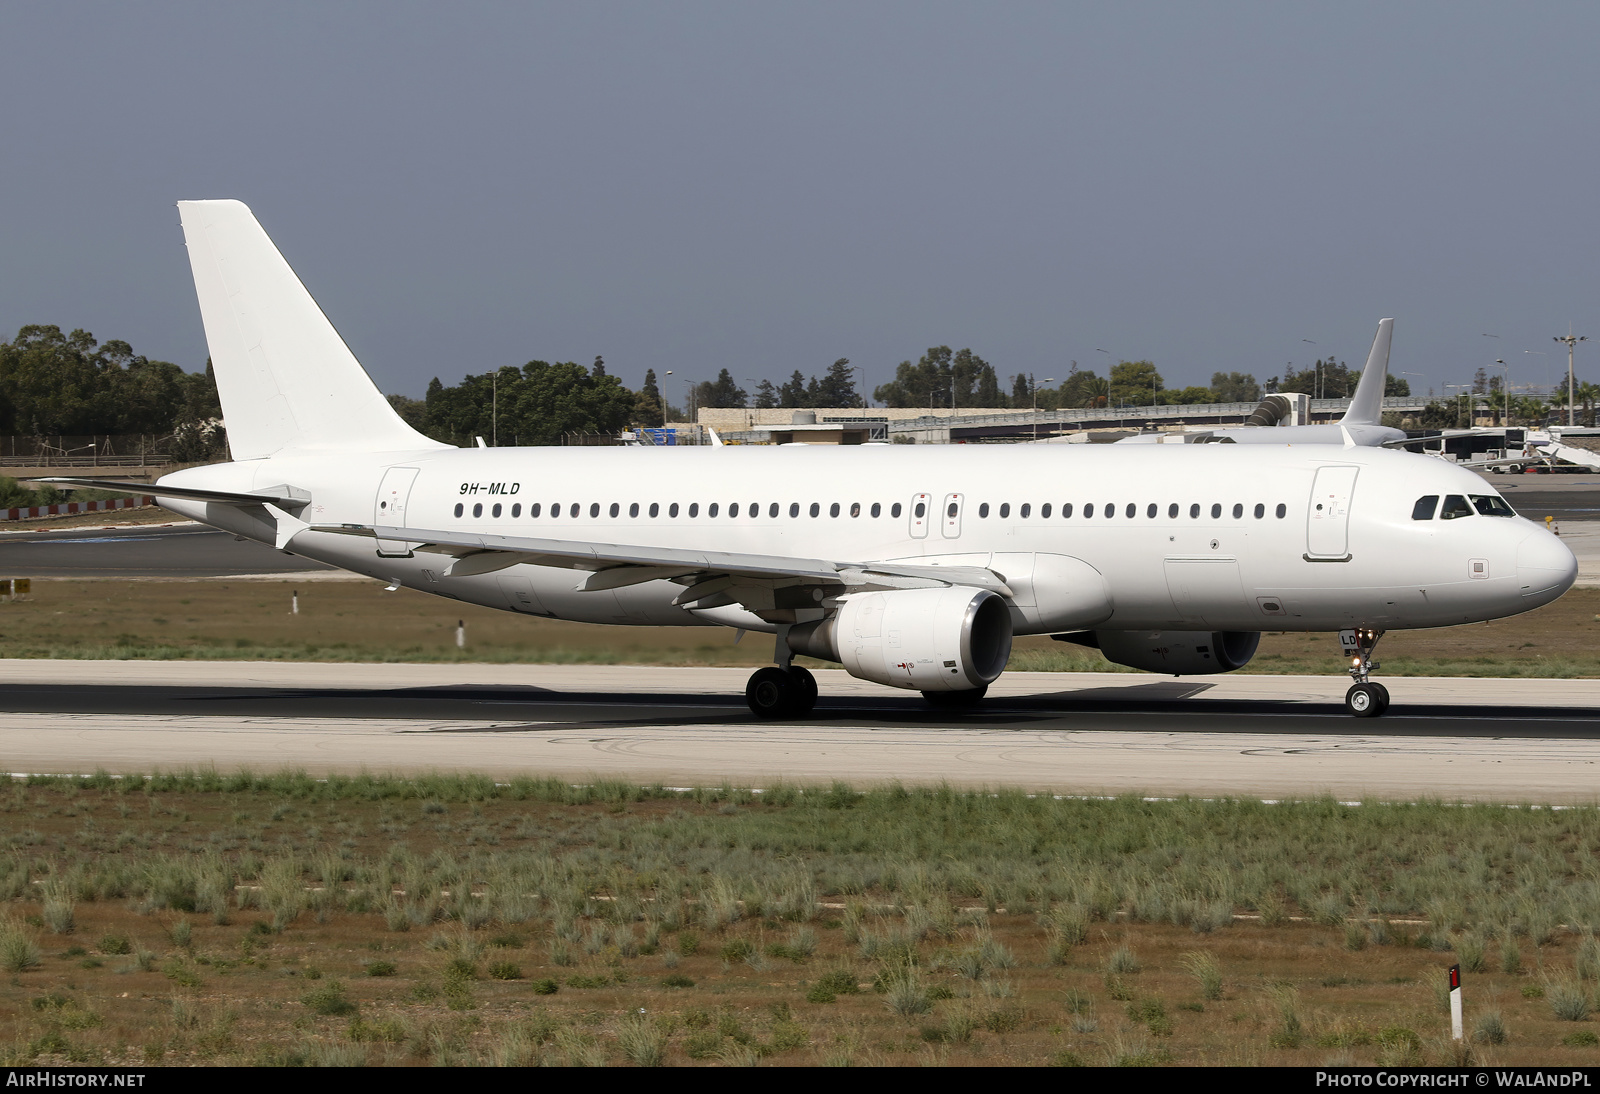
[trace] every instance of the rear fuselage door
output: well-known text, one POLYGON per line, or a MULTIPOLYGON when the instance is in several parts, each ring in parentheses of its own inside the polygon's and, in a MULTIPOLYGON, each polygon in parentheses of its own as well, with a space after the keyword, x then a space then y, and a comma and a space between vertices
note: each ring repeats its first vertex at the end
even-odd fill
POLYGON ((931 511, 931 495, 926 493, 917 493, 912 499, 909 512, 909 533, 912 538, 926 538, 930 521, 933 515, 931 511))
POLYGON ((1359 468, 1351 466, 1328 466, 1318 468, 1310 500, 1307 529, 1307 558, 1323 561, 1347 561, 1350 557, 1348 530, 1351 504, 1359 468))
POLYGON ((942 507, 942 530, 944 537, 950 539, 959 538, 961 531, 962 510, 964 503, 964 495, 957 493, 952 493, 945 496, 942 507))
MULTIPOLYGON (((406 511, 409 494, 413 483, 418 474, 418 468, 393 467, 386 470, 375 500, 374 526, 407 527, 406 511)), ((380 557, 410 557, 412 553, 409 544, 403 541, 379 540, 377 544, 377 552, 380 557)))

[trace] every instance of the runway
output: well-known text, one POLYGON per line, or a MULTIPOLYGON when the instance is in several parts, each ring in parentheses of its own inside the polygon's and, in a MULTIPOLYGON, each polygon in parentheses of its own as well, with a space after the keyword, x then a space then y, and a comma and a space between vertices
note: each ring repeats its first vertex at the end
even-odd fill
POLYGON ((1129 674, 1007 673, 978 710, 964 717, 929 709, 914 695, 855 680, 838 671, 818 673, 824 699, 807 722, 761 723, 751 718, 741 699, 746 670, 592 666, 355 665, 256 663, 0 661, 0 769, 21 772, 146 771, 201 767, 330 773, 446 771, 617 778, 674 785, 850 782, 1011 786, 1058 793, 1293 797, 1330 793, 1344 800, 1420 798, 1576 803, 1600 798, 1600 681, 1390 679, 1395 704, 1382 720, 1355 720, 1342 711, 1344 681, 1331 677, 1246 677, 1176 680, 1129 674))
POLYGON ((339 572, 330 567, 198 524, 185 522, 167 526, 137 526, 8 533, 0 537, 0 577, 67 578, 233 577, 242 575, 300 573, 310 571, 339 572))

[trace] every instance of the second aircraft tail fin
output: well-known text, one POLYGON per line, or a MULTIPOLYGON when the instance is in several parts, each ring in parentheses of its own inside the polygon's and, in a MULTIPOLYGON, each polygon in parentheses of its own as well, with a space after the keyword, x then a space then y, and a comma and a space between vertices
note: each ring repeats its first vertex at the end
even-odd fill
POLYGON ((1383 398, 1387 382, 1388 366, 1394 319, 1385 318, 1380 321, 1369 355, 1350 405, 1341 422, 1348 425, 1380 425, 1383 398))

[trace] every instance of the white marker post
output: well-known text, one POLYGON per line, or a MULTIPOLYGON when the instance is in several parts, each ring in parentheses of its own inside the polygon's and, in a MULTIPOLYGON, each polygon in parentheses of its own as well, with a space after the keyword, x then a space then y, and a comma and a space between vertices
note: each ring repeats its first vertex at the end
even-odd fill
POLYGON ((1455 1042, 1464 1040, 1463 1027, 1463 1013, 1460 970, 1459 964, 1450 967, 1449 972, 1451 1018, 1452 1026, 1452 1038, 1455 1042))
POLYGON ((298 615, 298 590, 292 590, 291 607, 291 615, 298 615))
POLYGON ((465 645, 465 629, 464 620, 458 620, 458 626, 456 632, 456 645, 458 649, 464 649, 465 645))

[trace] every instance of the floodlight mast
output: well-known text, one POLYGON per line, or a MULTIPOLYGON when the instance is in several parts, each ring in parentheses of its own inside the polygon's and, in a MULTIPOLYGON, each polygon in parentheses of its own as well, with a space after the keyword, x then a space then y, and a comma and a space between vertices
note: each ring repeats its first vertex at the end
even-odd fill
POLYGON ((1588 340, 1586 336, 1574 336, 1570 333, 1566 336, 1553 336, 1553 340, 1567 345, 1569 352, 1568 396, 1568 426, 1574 426, 1574 382, 1573 359, 1574 347, 1577 342, 1588 340))

